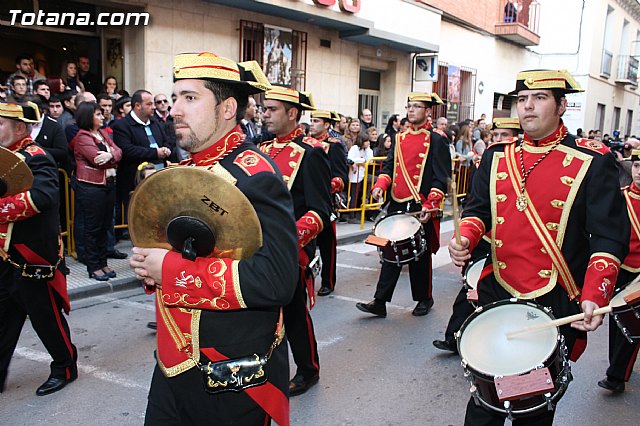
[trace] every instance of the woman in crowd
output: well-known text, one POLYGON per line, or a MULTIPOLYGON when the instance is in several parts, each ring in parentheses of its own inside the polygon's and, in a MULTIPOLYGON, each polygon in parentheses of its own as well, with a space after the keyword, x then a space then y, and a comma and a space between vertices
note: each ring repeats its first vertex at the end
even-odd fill
POLYGON ((473 151, 471 127, 467 125, 463 125, 460 130, 457 136, 456 141, 455 147, 457 152, 461 158, 461 165, 469 166, 474 155, 473 151))
POLYGON ((350 117, 347 122, 347 129, 344 137, 346 146, 347 152, 353 147, 355 143, 357 138, 361 135, 361 129, 360 122, 358 118, 352 118, 350 117))
POLYGON ((387 157, 391 149, 392 139, 390 135, 386 133, 382 133, 378 138, 377 145, 374 151, 374 157, 387 157))
POLYGON ((113 76, 109 76, 105 78, 102 91, 110 96, 112 99, 117 100, 118 98, 117 92, 118 90, 117 79, 113 76))
POLYGON ((65 84, 63 80, 59 77, 47 77, 47 82, 49 86, 51 95, 57 95, 65 91, 65 84))
POLYGON ((92 102, 83 102, 78 106, 75 117, 77 123, 80 130, 74 140, 74 154, 76 162, 76 173, 78 184, 76 191, 76 208, 82 209, 84 214, 85 238, 85 260, 90 278, 100 281, 105 281, 116 276, 115 272, 107 266, 107 233, 112 224, 115 204, 115 183, 116 167, 122 156, 122 151, 111 139, 108 132, 101 128, 103 124, 103 115, 99 105, 92 102))
MULTIPOLYGON (((393 141, 395 137, 395 136, 398 132, 400 128, 400 119, 398 115, 397 114, 393 114, 389 119, 385 129, 384 133, 390 136, 393 141)), ((380 144, 378 144, 379 148, 380 144)))
POLYGON ((67 87, 74 90, 78 92, 84 92, 85 90, 83 83, 79 79, 76 62, 70 60, 64 62, 61 73, 61 77, 67 87))

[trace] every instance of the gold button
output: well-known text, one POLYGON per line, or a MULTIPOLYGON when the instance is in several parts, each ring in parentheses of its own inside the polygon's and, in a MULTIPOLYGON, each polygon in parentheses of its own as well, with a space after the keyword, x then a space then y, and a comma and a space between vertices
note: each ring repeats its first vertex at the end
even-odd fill
POLYGON ((547 254, 547 252, 545 248, 543 246, 540 250, 542 253, 547 254))
POLYGON ((573 184, 574 180, 573 178, 566 176, 564 176, 560 178, 561 182, 565 184, 566 185, 570 186, 573 184))
POLYGON ((496 217, 496 223, 499 224, 499 225, 504 223, 504 217, 496 217))
POLYGON ((529 84, 529 85, 534 83, 535 80, 531 77, 530 77, 526 79, 527 84, 529 84))
POLYGON ((0 238, 5 239, 7 238, 7 234, 5 233, 0 233, 0 238))
POLYGON ((553 231, 557 231, 559 226, 559 224, 558 223, 548 222, 546 225, 547 229, 553 231))
POLYGON ((501 269, 506 269, 507 267, 506 263, 501 261, 498 261, 497 264, 500 270, 501 269))
POLYGON ((574 157, 574 156, 570 154, 566 154, 566 155, 563 161, 563 166, 566 167, 570 165, 574 157))
POLYGON ((503 202, 507 200, 507 196, 504 194, 497 194, 496 196, 496 200, 499 202, 503 202))
POLYGON ((496 239, 495 242, 495 246, 498 247, 498 248, 503 246, 503 241, 498 239, 496 239))
POLYGON ((561 200, 553 200, 550 202, 553 207, 556 208, 562 209, 564 206, 565 202, 561 200))
POLYGON ((496 176, 497 180, 503 180, 507 179, 508 175, 506 172, 498 172, 496 176))
POLYGON ((420 153, 418 154, 420 158, 425 158, 426 154, 422 153, 420 153))
POLYGON ((550 270, 540 270, 538 273, 538 275, 542 278, 550 278, 552 273, 552 271, 550 270))

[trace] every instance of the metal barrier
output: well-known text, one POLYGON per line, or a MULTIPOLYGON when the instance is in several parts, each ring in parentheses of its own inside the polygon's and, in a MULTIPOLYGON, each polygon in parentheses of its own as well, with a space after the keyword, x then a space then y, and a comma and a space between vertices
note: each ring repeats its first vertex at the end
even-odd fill
POLYGON ((364 173, 363 180, 355 186, 355 197, 362 190, 362 197, 360 206, 349 207, 351 203, 352 196, 351 191, 352 184, 348 184, 347 189, 347 207, 338 209, 338 213, 355 213, 359 212, 360 216, 360 229, 364 229, 365 215, 367 211, 377 211, 384 203, 384 198, 381 202, 373 200, 370 194, 371 188, 375 182, 376 171, 381 170, 382 163, 387 157, 373 157, 364 163, 364 173))

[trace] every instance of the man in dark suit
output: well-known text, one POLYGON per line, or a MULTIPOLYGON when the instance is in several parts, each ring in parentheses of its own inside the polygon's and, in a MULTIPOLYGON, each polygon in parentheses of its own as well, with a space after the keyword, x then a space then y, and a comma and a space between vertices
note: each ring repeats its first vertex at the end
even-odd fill
MULTIPOLYGON (((145 90, 137 90, 131 98, 132 109, 130 113, 112 124, 114 142, 123 150, 123 156, 118 166, 116 185, 116 193, 117 199, 116 206, 124 208, 125 215, 128 208, 129 195, 135 186, 135 175, 138 165, 143 162, 155 163, 161 169, 172 153, 172 149, 167 142, 164 132, 160 124, 154 117, 154 102, 152 94, 145 90)), ((122 217, 118 212, 116 217, 122 217)))

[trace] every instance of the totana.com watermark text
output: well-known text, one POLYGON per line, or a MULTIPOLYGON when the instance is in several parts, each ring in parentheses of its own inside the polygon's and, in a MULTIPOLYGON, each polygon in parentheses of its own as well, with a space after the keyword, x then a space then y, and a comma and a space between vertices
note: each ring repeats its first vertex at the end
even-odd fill
POLYGON ((101 13, 97 14, 97 18, 94 20, 90 13, 82 13, 66 12, 62 13, 38 11, 37 13, 13 9, 9 11, 11 18, 10 24, 14 26, 17 24, 24 26, 64 26, 68 25, 75 26, 91 26, 95 25, 100 26, 148 25, 150 16, 148 12, 129 12, 101 13))

